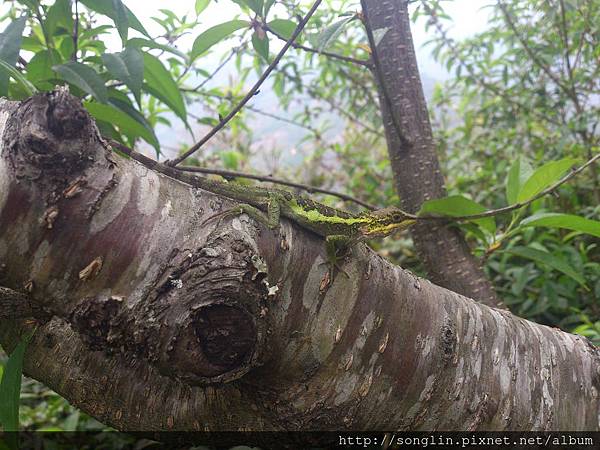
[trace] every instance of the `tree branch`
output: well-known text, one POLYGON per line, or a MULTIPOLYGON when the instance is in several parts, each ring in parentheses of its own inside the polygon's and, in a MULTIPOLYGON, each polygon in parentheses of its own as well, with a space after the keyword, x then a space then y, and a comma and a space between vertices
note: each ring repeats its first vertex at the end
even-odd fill
POLYGON ((243 43, 233 49, 230 53, 204 80, 193 89, 193 91, 199 91, 203 87, 225 66, 233 57, 247 46, 247 42, 243 42, 243 43))
POLYGON ((323 0, 316 0, 311 8, 295 29, 293 34, 283 47, 275 58, 263 73, 241 102, 207 134, 180 157, 166 163, 171 166, 176 166, 199 149, 229 122, 244 106, 252 97, 258 93, 260 87, 265 81, 298 36, 302 31, 322 1, 323 0))
POLYGON ((49 317, 48 313, 39 305, 27 295, 23 293, 1 286, 0 287, 0 319, 6 320, 10 320, 28 318, 36 318, 43 319, 49 317))

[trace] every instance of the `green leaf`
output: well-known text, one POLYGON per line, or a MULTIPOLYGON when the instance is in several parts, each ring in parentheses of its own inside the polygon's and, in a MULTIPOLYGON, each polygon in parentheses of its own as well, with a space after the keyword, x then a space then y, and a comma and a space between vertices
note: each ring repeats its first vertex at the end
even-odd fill
POLYGON ((210 1, 211 0, 196 0, 195 5, 195 10, 197 15, 200 15, 206 8, 209 5, 210 1))
MULTIPOLYGON (((14 21, 11 21, 6 28, 0 35, 0 58, 10 66, 14 67, 17 61, 23 33, 26 22, 26 17, 22 17, 14 21)), ((8 96, 8 74, 5 69, 0 75, 0 96, 8 96)))
POLYGON ((46 21, 44 25, 49 36, 54 36, 59 27, 70 34, 72 32, 74 23, 71 7, 71 0, 56 0, 54 4, 48 9, 46 21))
POLYGON ((224 168, 232 170, 236 170, 239 168, 239 164, 242 156, 239 152, 235 151, 224 151, 219 154, 221 158, 224 168))
POLYGON ((352 15, 334 23, 326 28, 319 34, 317 42, 317 50, 322 51, 329 47, 340 35, 343 31, 345 26, 350 22, 356 18, 352 15))
POLYGON ((255 31, 252 36, 252 45, 255 50, 265 61, 269 62, 269 41, 266 33, 262 32, 255 31))
POLYGON ((275 19, 270 22, 267 25, 279 35, 284 38, 288 40, 290 39, 297 26, 296 23, 290 20, 280 19, 275 19))
POLYGON ((83 102, 86 108, 94 118, 110 123, 118 127, 120 131, 126 135, 136 137, 141 137, 156 148, 160 148, 158 142, 153 134, 148 131, 148 129, 134 118, 117 108, 109 104, 103 104, 95 102, 83 102))
POLYGON ((144 75, 144 62, 142 54, 138 48, 130 47, 119 53, 109 54, 103 54, 102 59, 109 72, 117 79, 124 82, 127 85, 134 95, 138 104, 141 104, 141 91, 144 75))
POLYGON ((181 118, 187 124, 187 117, 186 108, 182 97, 178 87, 172 77, 170 72, 166 69, 158 58, 148 53, 143 54, 144 66, 144 79, 146 80, 148 89, 145 88, 149 93, 157 98, 170 107, 177 116, 181 118))
POLYGON ((263 15, 262 14, 263 8, 263 0, 243 0, 244 3, 254 12, 259 16, 263 15))
POLYGON ((18 420, 23 360, 26 348, 30 339, 31 338, 27 337, 21 340, 10 355, 6 363, 0 383, 0 422, 5 431, 18 431, 19 418, 18 420))
POLYGON ((266 0, 266 1, 263 8, 264 12, 262 17, 265 18, 267 17, 269 12, 271 8, 275 2, 275 0, 266 0))
POLYGON ((517 197, 517 202, 525 201, 529 199, 559 180, 565 173, 569 169, 576 163, 576 160, 571 158, 565 158, 560 160, 548 162, 534 171, 523 185, 517 197))
POLYGON ((191 56, 192 60, 196 58, 205 52, 213 46, 239 29, 250 26, 249 22, 241 20, 232 20, 212 27, 199 35, 195 40, 192 47, 191 56))
POLYGON ((129 98, 123 92, 113 89, 109 93, 109 104, 110 104, 127 114, 145 127, 148 132, 149 132, 152 139, 149 143, 154 146, 157 152, 157 157, 160 153, 160 145, 153 128, 142 114, 134 108, 129 98))
POLYGON ((517 197, 521 188, 532 173, 533 170, 527 161, 519 156, 510 168, 506 181, 506 195, 508 204, 513 204, 517 202, 517 197))
MULTIPOLYGON (((115 10, 112 2, 105 0, 79 0, 79 2, 83 4, 88 8, 112 19, 116 24, 116 17, 117 13, 115 10)), ((123 4, 127 17, 128 26, 140 32, 149 38, 150 36, 146 30, 133 13, 123 4)))
POLYGON ((127 40, 129 25, 127 12, 121 0, 112 0, 112 4, 115 15, 113 19, 124 46, 127 40))
POLYGON ((520 226, 541 226, 553 228, 563 228, 588 234, 593 236, 600 237, 600 222, 574 215, 558 213, 541 213, 529 217, 520 222, 520 226))
POLYGON ((28 62, 26 70, 28 71, 26 75, 29 81, 33 83, 57 78, 57 74, 52 70, 52 66, 61 61, 61 57, 57 51, 53 49, 43 50, 35 54, 32 59, 28 62))
POLYGON ((187 61, 189 57, 184 53, 173 47, 166 45, 161 44, 147 39, 141 38, 133 38, 127 41, 127 47, 146 48, 151 48, 163 50, 167 52, 171 53, 187 61))
POLYGON ((53 70, 60 74, 63 79, 81 89, 87 93, 94 96, 98 100, 103 103, 106 103, 107 99, 107 93, 106 88, 102 79, 95 70, 88 66, 77 62, 69 62, 64 64, 53 66, 53 70))
POLYGON ((28 80, 14 67, 10 65, 6 62, 0 58, 0 74, 12 77, 19 85, 25 92, 29 96, 31 96, 38 92, 37 88, 28 80))
MULTIPOLYGON (((487 209, 481 205, 461 195, 455 195, 439 199, 435 199, 424 202, 419 213, 420 214, 433 213, 454 217, 484 213, 487 209)), ((471 221, 493 234, 497 231, 494 217, 488 217, 471 221)))
POLYGON ((580 273, 579 273, 566 262, 552 254, 548 252, 535 249, 528 247, 514 247, 503 251, 513 255, 532 260, 539 264, 544 264, 572 278, 584 287, 586 287, 585 280, 580 273))

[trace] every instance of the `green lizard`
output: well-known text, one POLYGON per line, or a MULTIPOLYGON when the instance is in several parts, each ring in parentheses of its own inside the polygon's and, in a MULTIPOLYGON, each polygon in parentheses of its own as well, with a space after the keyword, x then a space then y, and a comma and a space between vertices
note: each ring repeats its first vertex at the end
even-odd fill
POLYGON ((396 207, 390 207, 366 213, 354 214, 327 206, 300 195, 282 189, 258 187, 218 181, 189 174, 141 155, 118 143, 111 141, 112 145, 146 166, 166 175, 207 191, 238 201, 240 204, 228 210, 212 216, 204 222, 244 213, 272 229, 279 227, 280 217, 284 217, 326 239, 328 259, 332 267, 337 265, 339 258, 345 255, 348 248, 356 243, 373 238, 387 236, 395 232, 406 228, 416 222, 417 216, 407 213, 396 207))
POLYGON ((368 213, 354 214, 327 206, 300 195, 280 189, 256 187, 212 180, 196 176, 196 187, 242 202, 230 209, 209 217, 204 223, 214 220, 245 213, 249 216, 272 229, 277 229, 282 216, 311 231, 325 238, 328 263, 330 267, 330 276, 333 280, 333 269, 338 268, 338 261, 344 256, 351 245, 373 238, 386 236, 408 227, 416 221, 416 217, 394 207, 385 208, 368 213))

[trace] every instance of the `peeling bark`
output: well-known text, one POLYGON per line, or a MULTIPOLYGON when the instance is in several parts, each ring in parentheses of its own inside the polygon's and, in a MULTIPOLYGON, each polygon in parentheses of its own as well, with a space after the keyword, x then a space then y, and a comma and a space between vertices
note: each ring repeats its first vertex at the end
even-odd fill
MULTIPOLYGON (((584 338, 522 320, 505 311, 496 310, 435 285, 387 262, 364 245, 355 246, 342 268, 350 277, 340 276, 327 283, 323 239, 284 220, 279 230, 268 230, 244 216, 203 225, 204 219, 232 205, 231 201, 152 171, 135 161, 112 154, 99 137, 89 116, 81 123, 79 113, 55 115, 66 96, 57 91, 18 103, 0 103, 0 266, 5 267, 0 284, 14 291, 27 289, 27 298, 52 316, 32 314, 40 322, 26 353, 25 371, 101 421, 122 430, 323 430, 327 429, 466 430, 599 430, 600 352, 584 338)), ((0 341, 9 350, 32 324, 28 320, 1 320, 0 341)))
MULTIPOLYGON (((415 213, 425 201, 446 196, 445 184, 439 165, 410 30, 410 23, 407 0, 361 0, 366 26, 373 30, 387 30, 384 36, 373 51, 377 61, 375 73, 377 79, 382 114, 391 165, 403 209, 415 213), (396 125, 401 129, 402 135, 397 132, 396 125)), ((412 226, 411 231, 417 252, 433 282, 494 307, 502 305, 484 272, 480 261, 472 253, 460 230, 440 222, 422 221, 412 226)))

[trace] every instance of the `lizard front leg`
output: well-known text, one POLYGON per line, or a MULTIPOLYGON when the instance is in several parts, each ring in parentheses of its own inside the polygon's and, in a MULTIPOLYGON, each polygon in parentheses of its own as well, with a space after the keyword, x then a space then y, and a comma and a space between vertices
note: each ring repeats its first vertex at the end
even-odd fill
POLYGON ((328 235, 326 238, 326 247, 327 263, 329 266, 330 278, 333 282, 334 274, 334 270, 336 269, 347 277, 350 278, 348 274, 340 267, 339 262, 347 255, 349 250, 353 243, 351 237, 344 235, 328 235))

